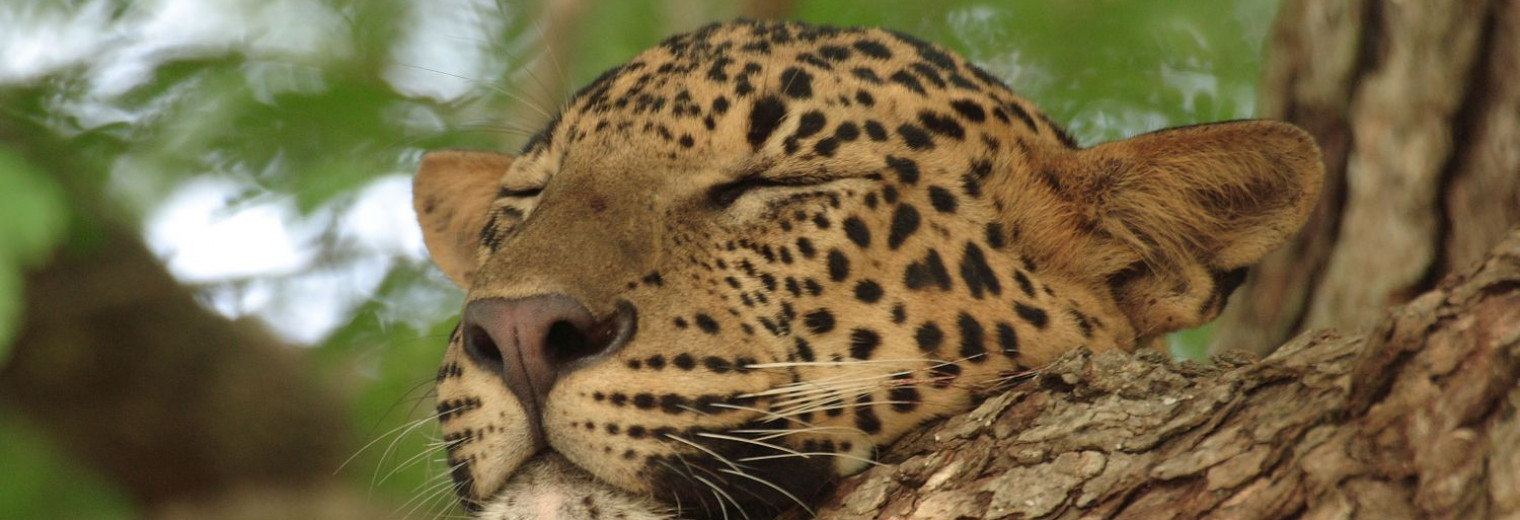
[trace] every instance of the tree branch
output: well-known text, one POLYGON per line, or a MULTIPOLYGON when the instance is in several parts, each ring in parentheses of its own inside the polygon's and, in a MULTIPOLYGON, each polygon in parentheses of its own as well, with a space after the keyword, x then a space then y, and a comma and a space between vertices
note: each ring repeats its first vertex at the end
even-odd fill
POLYGON ((885 453, 885 464, 843 482, 825 503, 817 518, 1031 519, 1080 518, 1268 519, 1273 518, 1512 518, 1520 512, 1520 294, 1520 230, 1513 230, 1478 270, 1446 279, 1438 288, 1393 311, 1370 334, 1344 336, 1328 331, 1302 335, 1262 362, 1248 364, 1243 357, 1225 357, 1218 366, 1168 362, 1160 353, 1073 352, 1009 392, 990 398, 976 409, 902 440, 885 453))

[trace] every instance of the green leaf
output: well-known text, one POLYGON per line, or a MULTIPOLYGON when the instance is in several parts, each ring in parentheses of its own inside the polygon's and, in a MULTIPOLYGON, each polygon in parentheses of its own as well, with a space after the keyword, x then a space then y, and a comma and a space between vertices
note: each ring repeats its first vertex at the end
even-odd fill
POLYGON ((8 358, 12 343, 17 333, 24 304, 24 292, 23 275, 25 270, 40 263, 60 242, 67 227, 68 211, 62 190, 55 182, 28 162, 18 153, 8 148, 0 148, 0 365, 8 358))

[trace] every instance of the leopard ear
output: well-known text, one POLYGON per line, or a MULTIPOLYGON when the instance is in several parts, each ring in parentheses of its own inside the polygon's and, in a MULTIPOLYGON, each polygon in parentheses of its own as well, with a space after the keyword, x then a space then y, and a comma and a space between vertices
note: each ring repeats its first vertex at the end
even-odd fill
POLYGON ((1031 214, 1022 219, 1027 242, 1033 242, 1042 257, 1074 274, 1109 286, 1118 306, 1129 316, 1141 342, 1173 330, 1201 325, 1217 316, 1230 292, 1244 280, 1245 268, 1298 231, 1316 203, 1323 175, 1320 153, 1311 136, 1290 124, 1267 121, 1245 121, 1194 126, 1160 131, 1083 150, 1054 153, 1040 160, 1034 183, 1045 185, 1043 200, 1031 201, 1056 213, 1037 220, 1031 214))
POLYGON ((493 152, 458 150, 445 150, 427 153, 423 158, 413 184, 413 201, 426 246, 435 264, 458 286, 468 289, 476 266, 482 228, 486 223, 490 207, 500 188, 500 182, 513 160, 512 156, 493 152))

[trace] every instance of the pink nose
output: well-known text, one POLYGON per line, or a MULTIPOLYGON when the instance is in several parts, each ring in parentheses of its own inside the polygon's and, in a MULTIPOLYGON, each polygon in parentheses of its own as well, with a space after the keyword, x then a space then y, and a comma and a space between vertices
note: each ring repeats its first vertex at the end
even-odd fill
POLYGON ((550 294, 511 300, 495 298, 473 301, 466 306, 461 323, 463 351, 476 365, 499 375, 527 413, 536 446, 544 446, 540 419, 550 390, 560 375, 593 364, 626 342, 633 334, 636 322, 632 306, 621 302, 611 317, 599 321, 582 304, 563 294, 550 294))

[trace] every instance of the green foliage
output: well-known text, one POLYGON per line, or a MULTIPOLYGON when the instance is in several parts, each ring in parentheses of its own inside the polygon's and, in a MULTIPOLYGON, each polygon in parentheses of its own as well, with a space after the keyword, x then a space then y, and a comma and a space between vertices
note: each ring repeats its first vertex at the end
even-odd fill
POLYGON ((0 434, 4 440, 0 445, 0 479, 0 515, 6 518, 99 520, 132 518, 133 503, 110 483, 67 459, 45 433, 15 414, 0 408, 0 434))
POLYGON ((21 278, 24 270, 35 267, 46 259, 47 255, 63 238, 68 218, 68 209, 62 191, 53 179, 35 167, 16 150, 0 146, 0 366, 4 365, 18 326, 24 303, 24 289, 21 278))

